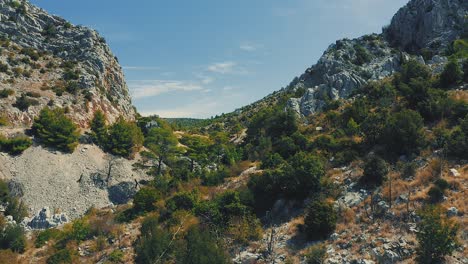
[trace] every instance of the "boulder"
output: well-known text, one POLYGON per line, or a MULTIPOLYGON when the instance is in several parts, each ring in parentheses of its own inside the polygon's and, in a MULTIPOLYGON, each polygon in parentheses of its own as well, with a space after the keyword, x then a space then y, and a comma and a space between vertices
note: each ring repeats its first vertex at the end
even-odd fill
POLYGON ((69 219, 67 215, 63 213, 58 214, 54 214, 52 215, 49 208, 45 207, 39 211, 36 216, 34 216, 31 220, 25 219, 26 221, 27 226, 32 229, 44 229, 53 228, 64 224, 69 222, 69 219))
POLYGON ((447 212, 447 216, 449 217, 453 217, 458 215, 459 211, 456 207, 451 207, 449 208, 448 208, 447 212))
POLYGON ((455 177, 459 177, 461 174, 454 168, 450 169, 450 171, 451 175, 455 177))

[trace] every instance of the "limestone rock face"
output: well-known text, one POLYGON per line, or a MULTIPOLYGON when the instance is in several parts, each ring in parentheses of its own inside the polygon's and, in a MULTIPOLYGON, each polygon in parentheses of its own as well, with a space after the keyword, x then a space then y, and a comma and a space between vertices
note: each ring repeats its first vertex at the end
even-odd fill
POLYGON ((467 18, 468 2, 463 0, 412 0, 405 7, 401 8, 393 18, 389 27, 383 31, 391 43, 398 47, 411 52, 424 48, 436 51, 442 51, 441 47, 446 47, 449 43, 462 35, 467 26, 467 18))
POLYGON ((320 59, 317 64, 306 70, 306 72, 290 84, 286 89, 296 91, 303 90, 305 94, 300 98, 293 98, 289 100, 288 106, 293 109, 299 114, 303 116, 307 116, 321 110, 326 105, 326 101, 349 97, 355 90, 360 88, 365 85, 368 81, 381 79, 391 75, 400 69, 402 55, 390 46, 388 42, 380 35, 374 34, 351 40, 347 39, 340 40, 333 44, 328 48, 320 59))
POLYGON ((0 110, 6 114, 13 125, 29 125, 40 109, 53 100, 52 105, 70 108, 70 116, 79 124, 84 127, 92 117, 95 110, 99 109, 106 113, 111 122, 121 115, 128 119, 134 119, 135 113, 121 67, 103 38, 94 30, 81 26, 75 26, 61 18, 50 14, 26 1, 15 2, 11 0, 0 1, 0 38, 9 41, 9 46, 5 47, 9 52, 8 47, 21 51, 10 59, 0 56, 0 63, 8 65, 10 69, 5 72, 0 72, 0 80, 12 80, 1 84, 0 89, 13 89, 17 98, 28 91, 38 94, 35 100, 39 102, 25 110, 19 110, 12 106, 15 102, 13 98, 0 99, 0 110), (65 86, 70 86, 70 82, 65 77, 64 67, 65 63, 73 63, 73 71, 80 73, 71 82, 76 88, 73 92, 69 91, 59 95, 45 89, 39 89, 49 85, 51 90, 61 83, 65 86), (33 63, 28 63, 29 59, 21 50, 25 48, 29 48, 42 54, 40 60, 32 59, 33 63), (16 67, 29 74, 11 74, 17 72, 16 67))
POLYGON ((302 91, 303 95, 299 98, 291 98, 286 106, 302 116, 307 116, 323 109, 327 101, 349 98, 353 92, 365 85, 370 81, 385 78, 400 70, 403 60, 411 58, 427 65, 436 73, 441 73, 448 59, 443 56, 443 52, 452 41, 468 34, 468 2, 461 0, 412 0, 393 17, 391 25, 384 29, 384 33, 364 36, 360 38, 338 40, 328 48, 316 64, 306 70, 304 74, 292 81, 285 91, 292 92, 302 91), (415 54, 426 49, 426 61, 420 56, 415 54))

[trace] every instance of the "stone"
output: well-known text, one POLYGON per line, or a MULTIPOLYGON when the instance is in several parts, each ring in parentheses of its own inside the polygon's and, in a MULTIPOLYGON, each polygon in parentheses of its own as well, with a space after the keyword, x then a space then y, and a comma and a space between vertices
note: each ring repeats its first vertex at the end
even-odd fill
POLYGON ((30 220, 26 219, 26 225, 32 229, 45 229, 57 227, 64 224, 69 222, 69 219, 67 215, 63 213, 57 214, 52 215, 49 208, 45 207, 40 210, 36 216, 35 216, 30 220))
POLYGON ((351 207, 355 206, 359 204, 364 200, 364 196, 359 192, 347 192, 344 196, 340 197, 337 201, 338 205, 344 206, 347 207, 351 207))
POLYGON ((118 184, 110 187, 109 186, 108 192, 109 194, 109 198, 113 204, 124 204, 130 201, 136 193, 137 189, 134 182, 122 182, 118 184))
POLYGON ((450 169, 450 171, 451 175, 455 177, 459 177, 461 174, 454 168, 450 169))
POLYGON ((447 212, 447 216, 449 217, 453 217, 458 215, 459 211, 456 207, 451 207, 449 208, 448 208, 447 212))
POLYGON ((395 202, 397 203, 395 204, 399 204, 406 203, 408 202, 408 195, 404 194, 402 194, 398 196, 395 202))

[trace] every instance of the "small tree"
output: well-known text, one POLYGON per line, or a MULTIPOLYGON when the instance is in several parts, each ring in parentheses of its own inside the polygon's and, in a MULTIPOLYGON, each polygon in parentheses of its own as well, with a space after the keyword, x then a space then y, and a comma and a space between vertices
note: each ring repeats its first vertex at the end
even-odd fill
POLYGON ((423 127, 424 124, 421 116, 418 112, 411 110, 403 110, 403 111, 393 114, 388 122, 386 126, 382 143, 390 150, 397 155, 418 153, 422 146, 424 146, 425 142, 423 127))
POLYGON ((92 133, 92 137, 94 142, 101 147, 104 147, 106 144, 108 136, 108 128, 106 124, 106 118, 103 112, 99 110, 97 111, 96 111, 92 120, 91 121, 90 126, 92 133))
POLYGON ((389 171, 388 166, 388 164, 381 158, 377 156, 373 156, 369 158, 365 164, 364 169, 364 173, 361 179, 361 183, 368 185, 374 186, 376 185, 378 186, 382 184, 386 177, 389 171))
POLYGON ((77 125, 73 123, 70 119, 65 116, 65 110, 57 108, 52 110, 46 106, 35 119, 35 121, 32 127, 33 132, 37 138, 41 141, 41 143, 49 147, 53 147, 66 152, 73 152, 77 145, 78 145, 79 133, 77 125))
POLYGON ((141 235, 137 241, 135 246, 136 258, 136 263, 157 263, 156 260, 164 260, 160 263, 164 263, 164 261, 172 250, 172 248, 167 248, 171 240, 171 234, 161 228, 158 219, 154 216, 149 216, 143 221, 141 229, 141 235))
POLYGON ((168 127, 162 127, 158 128, 153 128, 149 131, 147 136, 145 140, 145 146, 156 156, 158 156, 157 175, 160 175, 162 170, 162 164, 166 161, 171 157, 177 153, 178 149, 177 147, 178 141, 172 130, 168 127))
POLYGON ((447 63, 443 71, 440 76, 440 83, 444 88, 448 88, 455 85, 459 84, 463 79, 463 72, 459 64, 456 60, 452 60, 448 63, 447 63))
POLYGON ((177 258, 178 262, 176 263, 186 264, 190 264, 194 263, 201 264, 212 264, 210 263, 224 264, 231 263, 230 259, 224 250, 221 243, 214 238, 208 230, 201 230, 196 227, 192 227, 188 232, 185 239, 184 247, 180 247, 177 258))
POLYGON ((458 230, 458 225, 448 219, 444 216, 440 207, 429 206, 419 213, 422 220, 418 224, 418 232, 416 236, 419 243, 417 250, 417 261, 424 264, 428 263, 439 263, 443 260, 444 256, 451 254, 456 249, 457 245, 456 235, 458 230))
POLYGON ((309 203, 306 209, 306 215, 304 219, 304 227, 306 235, 311 239, 316 240, 324 239, 334 231, 336 226, 337 216, 334 208, 332 203, 323 198, 316 198, 309 203))
POLYGON ((133 205, 134 203, 134 210, 138 212, 148 212, 153 210, 156 208, 155 203, 159 200, 160 196, 157 190, 152 188, 141 188, 136 194, 134 198, 133 205))
POLYGON ((139 127, 133 122, 127 121, 121 116, 109 129, 109 134, 107 142, 107 148, 110 153, 121 156, 126 157, 132 157, 141 147, 143 143, 144 138, 142 133, 139 127))

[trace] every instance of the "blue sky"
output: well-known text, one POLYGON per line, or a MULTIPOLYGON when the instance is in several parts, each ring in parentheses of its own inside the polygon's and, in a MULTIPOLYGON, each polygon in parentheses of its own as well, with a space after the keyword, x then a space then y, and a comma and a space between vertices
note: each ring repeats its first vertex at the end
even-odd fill
POLYGON ((155 114, 165 117, 189 117, 204 118, 231 111, 260 99, 268 94, 285 86, 295 77, 299 75, 316 62, 327 47, 336 40, 346 37, 351 38, 374 32, 380 33, 382 26, 389 24, 392 15, 409 0, 275 0, 184 0, 142 0, 138 1, 118 0, 78 0, 71 1, 30 0, 49 12, 63 17, 75 24, 85 25, 94 28, 104 36, 123 67, 134 103, 140 113, 144 115, 155 114))

